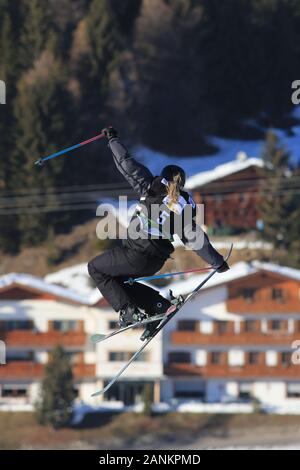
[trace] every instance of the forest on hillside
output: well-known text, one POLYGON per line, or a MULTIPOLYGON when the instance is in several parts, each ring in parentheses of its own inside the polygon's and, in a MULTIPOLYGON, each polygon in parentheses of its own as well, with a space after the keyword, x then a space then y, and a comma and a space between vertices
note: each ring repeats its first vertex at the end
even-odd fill
MULTIPOLYGON (((263 137, 259 125, 287 128, 291 125, 291 82, 300 77, 300 0, 15 0, 0 0, 0 78, 7 84, 7 104, 0 107, 0 193, 9 201, 11 195, 27 196, 41 189, 115 182, 117 177, 107 153, 96 144, 86 147, 82 158, 59 159, 41 171, 32 163, 39 158, 95 135, 107 123, 119 128, 129 145, 138 144, 173 155, 200 155, 216 151, 206 137, 213 134, 224 137, 255 139, 263 137)), ((49 235, 49 230, 59 231, 80 220, 77 212, 37 212, 32 218, 21 212, 10 214, 9 209, 1 218, 0 244, 3 250, 14 250, 19 246, 37 244, 49 235)), ((51 202, 56 197, 50 191, 46 199, 51 202)))

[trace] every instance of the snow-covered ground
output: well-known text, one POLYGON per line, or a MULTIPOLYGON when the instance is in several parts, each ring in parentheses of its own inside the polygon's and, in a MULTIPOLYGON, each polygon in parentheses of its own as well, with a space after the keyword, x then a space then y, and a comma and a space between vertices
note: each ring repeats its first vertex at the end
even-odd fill
MULTIPOLYGON (((264 140, 250 140, 252 141, 243 140, 225 139, 217 137, 211 137, 207 140, 219 149, 215 154, 191 157, 167 155, 159 152, 154 151, 144 147, 136 147, 133 151, 134 155, 143 163, 147 165, 154 174, 159 174, 164 165, 172 164, 176 164, 183 167, 186 171, 189 178, 199 172, 210 170, 219 165, 234 160, 239 152, 245 152, 250 157, 260 157, 264 140)), ((299 161, 300 153, 299 149, 300 145, 300 124, 298 124, 291 129, 292 133, 279 129, 269 129, 277 134, 281 142, 290 153, 292 162, 299 161)), ((293 115, 295 118, 300 119, 300 106, 296 106, 293 115)), ((261 129, 266 132, 268 129, 261 129)))
POLYGON ((300 450, 300 445, 299 443, 295 443, 293 444, 273 444, 267 445, 269 444, 263 445, 246 445, 240 446, 238 445, 234 446, 222 447, 205 447, 205 450, 300 450))

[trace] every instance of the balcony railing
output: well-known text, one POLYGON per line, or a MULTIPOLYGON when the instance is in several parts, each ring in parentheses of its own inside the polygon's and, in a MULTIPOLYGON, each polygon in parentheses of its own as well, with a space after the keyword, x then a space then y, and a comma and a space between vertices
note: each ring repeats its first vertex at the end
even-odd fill
POLYGON ((232 313, 256 313, 271 314, 275 313, 288 312, 286 313, 295 312, 300 312, 300 303, 298 298, 293 298, 287 299, 281 302, 275 300, 267 299, 256 300, 251 302, 246 300, 242 298, 234 298, 226 300, 226 304, 227 310, 232 313))
MULTIPOLYGON (((0 379, 26 379, 39 378, 43 375, 44 367, 45 365, 30 361, 13 361, 6 364, 0 366, 0 379)), ((96 369, 94 364, 75 364, 72 368, 75 379, 90 377, 94 377, 95 375, 96 369)))
POLYGON ((206 378, 261 378, 265 377, 290 378, 296 378, 300 379, 300 365, 290 365, 286 366, 280 365, 274 367, 263 365, 252 365, 248 364, 244 366, 215 365, 211 364, 208 366, 199 366, 194 364, 182 363, 168 363, 164 370, 165 374, 173 376, 196 376, 206 378))
POLYGON ((18 346, 43 347, 52 347, 58 344, 65 346, 84 346, 86 341, 86 334, 82 332, 71 331, 67 332, 52 331, 44 332, 35 332, 31 330, 15 330, 0 334, 0 338, 5 342, 7 347, 18 346))
POLYGON ((205 334, 195 331, 175 331, 171 333, 171 343, 174 345, 226 345, 231 346, 252 344, 259 345, 291 345, 292 342, 300 338, 300 333, 293 333, 291 334, 287 332, 281 333, 276 331, 267 333, 257 332, 230 333, 214 334, 205 334))

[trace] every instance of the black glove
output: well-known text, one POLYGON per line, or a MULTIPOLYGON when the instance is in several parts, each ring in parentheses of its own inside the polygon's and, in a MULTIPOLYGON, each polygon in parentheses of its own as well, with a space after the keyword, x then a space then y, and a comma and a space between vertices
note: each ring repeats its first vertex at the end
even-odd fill
POLYGON ((106 136, 108 140, 112 140, 110 139, 117 137, 118 135, 117 131, 111 126, 104 128, 101 132, 106 136))
POLYGON ((228 271, 230 269, 226 261, 223 262, 223 263, 217 270, 218 273, 222 273, 228 271))

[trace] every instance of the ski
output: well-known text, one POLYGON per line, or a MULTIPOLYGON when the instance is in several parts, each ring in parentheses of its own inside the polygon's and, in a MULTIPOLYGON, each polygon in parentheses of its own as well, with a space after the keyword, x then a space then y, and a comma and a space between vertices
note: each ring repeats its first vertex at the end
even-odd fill
POLYGON ((96 343, 101 342, 118 334, 128 330, 131 329, 138 328, 142 326, 155 321, 159 321, 163 319, 170 314, 166 313, 164 313, 164 314, 153 316, 144 320, 132 324, 125 327, 119 328, 113 332, 105 335, 106 334, 95 334, 90 337, 91 342, 96 343))
MULTIPOLYGON (((218 268, 216 268, 202 281, 180 305, 177 309, 168 315, 158 326, 155 331, 152 335, 136 352, 132 357, 120 370, 109 382, 103 389, 92 394, 91 396, 94 397, 101 395, 107 392, 129 366, 142 352, 152 340, 162 329, 181 309, 186 303, 193 299, 202 287, 210 280, 213 275, 217 272, 218 268)), ((231 246, 226 257, 225 256, 224 261, 228 260, 231 254, 233 247, 232 243, 231 246)))

